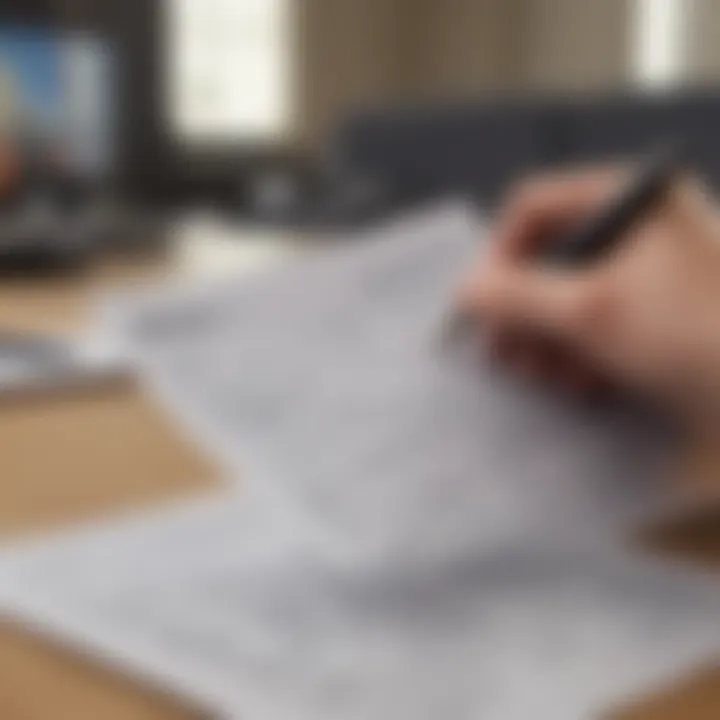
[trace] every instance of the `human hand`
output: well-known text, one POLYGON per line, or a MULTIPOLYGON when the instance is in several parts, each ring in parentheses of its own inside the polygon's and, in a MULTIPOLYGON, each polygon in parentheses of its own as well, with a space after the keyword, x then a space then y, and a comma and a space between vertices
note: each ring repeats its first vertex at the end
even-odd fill
POLYGON ((576 270, 543 266, 532 261, 538 250, 554 238, 556 232, 594 212, 629 177, 623 169, 599 169, 536 179, 524 184, 510 199, 494 229, 491 249, 464 282, 460 300, 463 310, 478 317, 487 327, 493 352, 502 361, 523 374, 583 390, 592 389, 609 379, 667 402, 684 412, 720 415, 720 221, 717 208, 696 181, 680 176, 661 204, 631 230, 615 252, 593 267, 576 270))

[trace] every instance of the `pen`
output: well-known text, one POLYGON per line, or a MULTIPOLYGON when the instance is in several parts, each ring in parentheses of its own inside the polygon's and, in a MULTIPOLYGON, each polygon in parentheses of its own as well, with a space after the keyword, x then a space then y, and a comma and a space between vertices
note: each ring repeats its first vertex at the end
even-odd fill
MULTIPOLYGON (((664 146, 647 156, 628 183, 596 212, 592 214, 584 221, 562 234, 537 256, 539 262, 558 265, 579 267, 597 262, 618 246, 632 226, 644 218, 665 196, 685 160, 684 147, 679 143, 664 146)), ((464 328, 469 319, 457 311, 450 316, 443 333, 448 340, 456 337, 464 328)))
POLYGON ((643 219, 665 196, 683 163, 685 154, 679 143, 661 149, 651 154, 643 161, 631 180, 595 213, 582 223, 561 236, 540 255, 541 261, 563 265, 580 266, 595 262, 610 252, 621 242, 633 225, 643 219))

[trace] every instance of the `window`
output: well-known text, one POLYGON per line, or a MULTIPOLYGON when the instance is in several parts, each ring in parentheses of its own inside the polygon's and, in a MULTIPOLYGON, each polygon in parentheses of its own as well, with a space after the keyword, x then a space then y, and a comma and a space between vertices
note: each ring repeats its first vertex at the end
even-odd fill
POLYGON ((675 84, 684 78, 686 69, 685 40, 690 0, 635 0, 634 35, 634 76, 639 84, 651 87, 662 87, 675 84))
POLYGON ((166 17, 168 61, 168 102, 170 126, 176 137, 185 143, 220 142, 271 141, 280 139, 289 131, 291 106, 291 0, 166 0, 166 17))

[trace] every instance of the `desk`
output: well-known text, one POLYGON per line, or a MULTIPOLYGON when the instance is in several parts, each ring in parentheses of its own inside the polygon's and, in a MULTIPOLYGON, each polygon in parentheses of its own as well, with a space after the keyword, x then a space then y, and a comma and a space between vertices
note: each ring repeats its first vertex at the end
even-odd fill
MULTIPOLYGON (((211 462, 181 440, 161 412, 130 383, 123 387, 0 405, 0 532, 4 538, 22 536, 88 518, 95 518, 211 488, 218 473, 211 462)), ((0 623, 0 717, 4 720, 199 720, 201 714, 180 706, 172 699, 134 683, 8 623, 0 623)), ((185 272, 175 261, 167 260, 98 268, 83 279, 0 284, 0 328, 71 329, 85 320, 91 295, 121 278, 185 272)), ((617 720, 714 720, 720 717, 720 670, 707 669, 682 682, 666 693, 611 716, 617 720)), ((694 526, 660 534, 653 542, 678 551, 720 558, 720 519, 707 525, 719 531, 699 530, 694 526)), ((696 474, 709 477, 713 463, 708 458, 696 474)))

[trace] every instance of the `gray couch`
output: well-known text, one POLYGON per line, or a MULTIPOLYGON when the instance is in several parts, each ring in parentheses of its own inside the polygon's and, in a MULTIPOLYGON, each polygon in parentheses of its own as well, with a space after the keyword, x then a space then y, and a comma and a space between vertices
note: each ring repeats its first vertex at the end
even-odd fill
POLYGON ((419 107, 371 112, 351 119, 339 132, 334 145, 334 156, 350 173, 374 182, 383 189, 384 205, 392 207, 458 191, 471 194, 483 206, 492 207, 514 180, 532 171, 553 166, 600 161, 637 154, 666 139, 679 139, 688 143, 691 165, 720 190, 720 93, 707 90, 660 96, 622 96, 595 98, 581 102, 570 100, 523 101, 440 107, 419 107))

